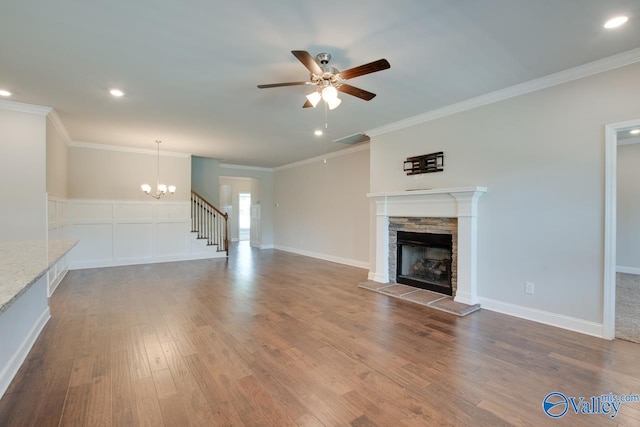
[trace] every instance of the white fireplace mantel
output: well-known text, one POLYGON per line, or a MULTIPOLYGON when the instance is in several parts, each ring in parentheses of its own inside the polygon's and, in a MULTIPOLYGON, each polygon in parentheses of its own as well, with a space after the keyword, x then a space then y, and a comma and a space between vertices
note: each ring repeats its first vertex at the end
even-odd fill
POLYGON ((369 273, 370 279, 378 282, 389 283, 389 217, 415 217, 458 218, 458 265, 457 288, 455 300, 466 304, 478 304, 477 285, 477 229, 478 201, 481 195, 487 191, 487 187, 471 186, 450 188, 380 193, 368 193, 368 197, 375 201, 376 207, 376 254, 374 270, 369 273))

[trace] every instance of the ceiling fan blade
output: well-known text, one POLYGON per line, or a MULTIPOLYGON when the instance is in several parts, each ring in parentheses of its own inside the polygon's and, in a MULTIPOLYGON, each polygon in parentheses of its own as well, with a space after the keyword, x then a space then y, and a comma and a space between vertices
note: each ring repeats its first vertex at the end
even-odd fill
POLYGON ((285 83, 265 84, 257 85, 258 88, 268 88, 281 87, 288 86, 305 85, 309 83, 307 82, 283 82, 285 83))
POLYGON ((340 72, 339 74, 341 78, 345 80, 364 75, 391 68, 389 62, 385 59, 381 59, 376 61, 356 67, 340 72))
POLYGON ((322 75, 323 71, 311 55, 306 51, 292 51, 292 54, 312 73, 318 76, 322 75))
POLYGON ((364 100, 369 101, 377 95, 368 91, 346 84, 341 84, 337 89, 341 92, 357 97, 364 100))
POLYGON ((308 108, 313 107, 313 106, 309 100, 305 100, 307 101, 303 104, 302 108, 308 108))

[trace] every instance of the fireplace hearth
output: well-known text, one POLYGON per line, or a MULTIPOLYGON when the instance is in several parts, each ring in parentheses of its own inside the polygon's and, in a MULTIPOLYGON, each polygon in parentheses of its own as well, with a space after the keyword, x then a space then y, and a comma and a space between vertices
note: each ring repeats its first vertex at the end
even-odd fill
POLYGON ((397 245, 396 282, 448 295, 453 295, 452 278, 452 252, 453 246, 451 234, 420 233, 397 231, 397 245))

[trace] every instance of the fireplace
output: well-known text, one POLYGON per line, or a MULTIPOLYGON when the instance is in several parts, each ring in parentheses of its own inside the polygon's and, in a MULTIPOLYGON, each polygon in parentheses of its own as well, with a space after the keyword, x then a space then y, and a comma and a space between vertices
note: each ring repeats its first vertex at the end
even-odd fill
POLYGON ((417 233, 413 232, 397 231, 397 243, 396 282, 449 295, 453 295, 452 278, 452 271, 453 247, 451 234, 417 233))
POLYGON ((478 303, 477 284, 477 254, 478 200, 487 191, 486 187, 472 186, 466 187, 375 193, 367 194, 375 202, 376 218, 375 260, 369 274, 369 279, 381 283, 392 283, 396 281, 397 273, 397 232, 402 231, 451 235, 453 249, 451 270, 452 294, 454 301, 472 305, 478 303))

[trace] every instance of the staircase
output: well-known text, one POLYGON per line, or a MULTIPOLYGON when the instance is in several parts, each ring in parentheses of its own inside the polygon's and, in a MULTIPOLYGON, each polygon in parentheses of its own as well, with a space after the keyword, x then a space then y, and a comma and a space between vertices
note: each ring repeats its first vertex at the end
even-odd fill
POLYGON ((197 233, 197 240, 206 241, 206 246, 217 246, 216 252, 225 252, 228 257, 228 214, 222 212, 193 190, 191 192, 191 209, 192 233, 197 233))

